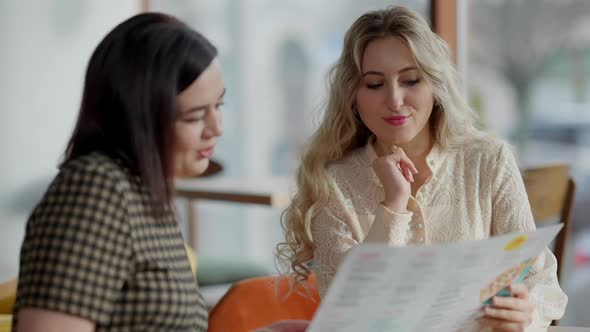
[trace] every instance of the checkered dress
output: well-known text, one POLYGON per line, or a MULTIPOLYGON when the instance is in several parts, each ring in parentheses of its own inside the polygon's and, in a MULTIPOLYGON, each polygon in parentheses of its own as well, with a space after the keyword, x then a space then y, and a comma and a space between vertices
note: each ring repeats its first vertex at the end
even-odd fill
MULTIPOLYGON (((25 307, 48 309, 86 318, 96 323, 96 331, 207 331, 207 311, 190 268, 181 234, 171 212, 163 221, 152 218, 148 193, 137 177, 131 175, 122 163, 97 152, 66 163, 28 220, 25 237, 21 250, 18 290, 14 313, 25 307)), ((13 324, 15 332, 18 322, 15 313, 13 324)))

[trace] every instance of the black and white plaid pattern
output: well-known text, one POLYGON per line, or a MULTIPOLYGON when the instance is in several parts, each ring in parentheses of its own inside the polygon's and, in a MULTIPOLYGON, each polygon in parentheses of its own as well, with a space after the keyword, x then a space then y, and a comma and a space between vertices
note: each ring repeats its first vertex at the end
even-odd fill
POLYGON ((86 318, 96 322, 96 331, 207 331, 207 311, 190 268, 182 237, 172 213, 162 220, 155 220, 150 213, 149 196, 137 177, 132 176, 122 163, 99 153, 93 153, 70 162, 63 168, 31 215, 26 227, 26 234, 21 250, 17 299, 14 311, 13 331, 16 331, 18 310, 26 306, 57 311, 86 318))

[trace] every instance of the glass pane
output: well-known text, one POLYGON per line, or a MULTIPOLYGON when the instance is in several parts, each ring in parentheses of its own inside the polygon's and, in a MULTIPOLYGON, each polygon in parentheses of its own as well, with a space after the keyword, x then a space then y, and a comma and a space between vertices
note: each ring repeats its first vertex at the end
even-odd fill
POLYGON ((409 0, 387 1, 383 0, 353 1, 326 2, 306 0, 301 1, 241 0, 198 1, 191 0, 179 1, 151 0, 150 10, 161 11, 175 15, 192 25, 212 40, 219 48, 227 86, 224 123, 225 131, 216 157, 222 160, 227 175, 284 175, 292 173, 297 165, 297 150, 312 130, 313 120, 323 96, 325 74, 340 54, 344 33, 356 18, 366 11, 394 4, 405 5, 423 14, 426 18, 430 17, 428 0, 409 0))
MULTIPOLYGON (((166 12, 179 17, 209 37, 219 48, 227 91, 224 109, 224 134, 220 139, 214 158, 224 165, 223 177, 247 177, 286 176, 292 178, 297 165, 300 146, 312 131, 325 93, 325 75, 340 53, 345 32, 357 17, 368 10, 381 8, 394 4, 405 5, 430 18, 430 0, 372 0, 364 1, 350 0, 334 2, 303 0, 276 1, 266 0, 223 0, 209 1, 151 0, 149 10, 166 12)), ((279 220, 281 211, 236 204, 208 203, 199 203, 199 251, 208 254, 241 256, 248 255, 272 264, 272 255, 275 246, 282 238, 279 220)))

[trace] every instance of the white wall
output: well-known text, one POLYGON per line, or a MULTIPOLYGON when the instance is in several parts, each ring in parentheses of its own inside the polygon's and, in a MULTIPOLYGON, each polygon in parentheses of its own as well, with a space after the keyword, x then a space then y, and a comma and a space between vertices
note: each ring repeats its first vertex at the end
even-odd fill
POLYGON ((99 1, 83 0, 53 0, 39 1, 1 0, 0 7, 0 171, 0 281, 15 276, 18 270, 18 257, 26 220, 31 209, 43 193, 52 177, 57 173, 57 166, 75 121, 81 95, 86 64, 94 48, 107 32, 121 21, 140 11, 140 0, 103 0, 99 1))

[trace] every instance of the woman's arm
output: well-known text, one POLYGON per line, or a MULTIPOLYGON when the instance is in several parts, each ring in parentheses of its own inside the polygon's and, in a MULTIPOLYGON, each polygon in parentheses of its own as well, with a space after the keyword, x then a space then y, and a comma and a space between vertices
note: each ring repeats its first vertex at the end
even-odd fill
MULTIPOLYGON (((118 180, 109 171, 108 167, 98 167, 94 162, 72 164, 62 170, 32 214, 27 223, 25 235, 21 249, 18 285, 15 307, 15 325, 28 324, 26 331, 34 326, 46 327, 35 320, 20 320, 22 316, 29 316, 28 310, 34 307, 35 318, 39 312, 52 313, 61 311, 64 317, 82 317, 99 325, 109 325, 125 282, 133 270, 131 231, 127 218, 127 200, 118 180)), ((42 322, 49 318, 44 314, 42 322)))
POLYGON ((95 331, 95 323, 87 319, 72 315, 65 314, 60 312, 28 307, 21 309, 18 313, 18 319, 19 323, 17 332, 91 332, 95 331))
POLYGON ((320 295, 323 296, 331 282, 343 258, 350 249, 361 243, 386 243, 392 245, 402 246, 406 244, 408 239, 407 234, 412 213, 399 214, 390 210, 380 203, 375 212, 375 217, 368 232, 364 235, 354 208, 351 202, 335 184, 328 204, 312 221, 312 234, 315 247, 313 257, 313 269, 316 274, 320 295))

